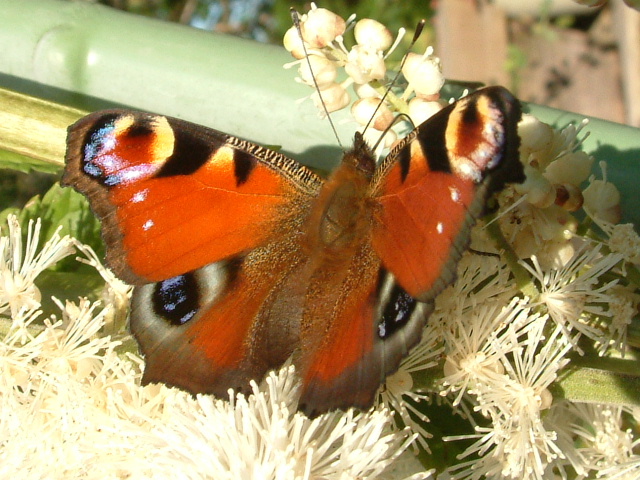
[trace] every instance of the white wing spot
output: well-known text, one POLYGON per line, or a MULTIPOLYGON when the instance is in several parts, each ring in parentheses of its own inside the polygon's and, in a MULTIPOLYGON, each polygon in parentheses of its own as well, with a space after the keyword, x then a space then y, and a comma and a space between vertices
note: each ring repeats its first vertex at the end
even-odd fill
POLYGON ((154 226, 154 222, 151 220, 147 220, 143 225, 142 227, 144 231, 148 231, 150 228, 154 226))
POLYGON ((457 166, 457 171, 458 175, 465 179, 474 181, 476 183, 480 182, 481 176, 480 171, 473 161, 465 158, 464 161, 460 161, 457 166))
POLYGON ((132 198, 132 202, 134 203, 138 203, 142 202, 147 198, 148 190, 149 189, 145 189, 143 190, 135 193, 132 198))
POLYGON ((436 226, 436 231, 440 234, 442 234, 444 231, 444 226, 442 222, 438 222, 438 224, 436 226))
POLYGON ((450 192, 451 200, 456 203, 459 203, 460 199, 460 193, 457 188, 453 187, 450 187, 450 192))

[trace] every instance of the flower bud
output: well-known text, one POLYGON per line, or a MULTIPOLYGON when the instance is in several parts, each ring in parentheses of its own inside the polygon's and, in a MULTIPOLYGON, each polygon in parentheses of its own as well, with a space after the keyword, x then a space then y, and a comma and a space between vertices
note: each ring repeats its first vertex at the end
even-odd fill
POLYGON ((556 196, 555 188, 537 169, 525 164, 524 170, 526 178, 522 184, 516 184, 514 187, 517 192, 522 194, 526 194, 528 203, 539 208, 546 208, 554 203, 556 196))
POLYGON ((382 95, 374 88, 368 83, 360 84, 354 83, 353 88, 355 92, 359 98, 367 98, 371 97, 374 98, 382 98, 382 95))
POLYGON ((392 148, 398 140, 397 134, 394 130, 390 129, 385 132, 384 133, 381 140, 381 132, 377 130, 369 128, 364 133, 364 138, 368 145, 374 145, 378 144, 379 149, 388 148, 392 148))
POLYGON ((380 105, 380 99, 369 97, 370 98, 359 99, 354 102, 351 108, 351 112, 356 121, 361 125, 366 125, 368 124, 376 130, 383 131, 390 127, 394 120, 394 116, 388 106, 384 104, 380 105))
POLYGON ((400 368, 393 374, 386 378, 386 386, 389 391, 393 394, 398 395, 411 391, 413 385, 413 381, 411 375, 406 369, 400 368))
POLYGON ((550 126, 542 122, 532 115, 528 114, 524 114, 521 120, 518 124, 518 133, 521 139, 521 148, 536 151, 542 150, 548 147, 553 140, 554 132, 550 126))
MULTIPOLYGON (((339 83, 333 83, 323 88, 319 92, 326 107, 329 113, 339 110, 347 106, 350 100, 347 90, 339 83)), ((311 96, 315 106, 321 111, 324 112, 320 98, 318 92, 314 92, 311 96)))
POLYGON ((586 180, 591 172, 594 159, 590 156, 583 152, 579 151, 565 154, 555 160, 548 165, 544 172, 544 176, 553 183, 564 184, 569 183, 577 186, 586 180))
POLYGON ((303 45, 303 41, 296 27, 292 25, 292 27, 288 29, 283 38, 283 44, 286 50, 290 52, 294 58, 298 59, 302 59, 305 55, 305 51, 303 45))
POLYGON ((416 126, 421 124, 437 112, 442 109, 442 105, 437 101, 428 101, 418 97, 415 97, 410 101, 408 106, 409 110, 409 115, 411 119, 416 126))
POLYGON ((301 30, 303 35, 303 39, 315 48, 321 48, 326 46, 332 42, 336 37, 344 34, 346 26, 346 21, 336 14, 324 8, 315 8, 308 12, 301 23, 301 30))
POLYGON ((412 88, 415 90, 417 95, 432 95, 438 93, 444 82, 444 78, 442 74, 440 63, 438 57, 421 55, 414 53, 409 53, 402 68, 402 72, 412 88))
POLYGON ((393 37, 388 29, 381 23, 372 19, 365 18, 358 21, 355 26, 354 31, 356 42, 361 45, 365 45, 370 48, 377 51, 383 51, 389 48, 393 41, 393 37))
POLYGON ((337 77, 337 69, 335 63, 325 57, 317 55, 309 55, 308 60, 300 63, 298 72, 303 83, 314 88, 315 86, 313 79, 314 75, 319 88, 322 89, 329 86, 334 83, 337 77))
POLYGON ((352 78, 355 83, 362 84, 367 83, 373 80, 379 80, 384 78, 386 71, 383 55, 379 52, 361 45, 355 45, 348 54, 347 59, 347 63, 344 68, 347 74, 352 78))
POLYGON ((589 186, 583 192, 585 210, 593 217, 615 224, 619 222, 621 218, 620 195, 616 187, 611 183, 600 180, 592 180, 589 186))
POLYGON ((570 212, 578 211, 582 207, 584 200, 581 190, 577 187, 571 184, 559 184, 555 186, 556 193, 555 204, 570 212))

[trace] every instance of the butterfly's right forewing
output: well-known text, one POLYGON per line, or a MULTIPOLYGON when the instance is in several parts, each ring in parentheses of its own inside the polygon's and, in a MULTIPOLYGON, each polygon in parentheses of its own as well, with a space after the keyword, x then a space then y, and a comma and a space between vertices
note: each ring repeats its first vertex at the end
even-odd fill
POLYGON ((278 153, 226 134, 177 119, 138 112, 115 110, 95 113, 84 118, 71 127, 69 133, 67 159, 63 183, 72 186, 87 196, 93 209, 102 221, 104 238, 107 245, 107 262, 120 278, 134 284, 142 284, 171 278, 262 245, 274 236, 280 236, 289 219, 298 215, 300 206, 311 202, 321 186, 321 180, 305 167, 278 153))
POLYGON ((88 115, 70 128, 64 182, 87 196, 94 211, 102 220, 108 263, 122 279, 139 285, 133 293, 130 327, 140 346, 146 362, 143 383, 160 382, 184 388, 194 393, 205 392, 225 397, 229 388, 246 389, 250 379, 260 380, 268 369, 279 367, 297 346, 299 315, 295 305, 284 305, 282 288, 302 260, 300 245, 304 219, 323 182, 308 169, 278 153, 226 134, 172 118, 116 109, 88 115))

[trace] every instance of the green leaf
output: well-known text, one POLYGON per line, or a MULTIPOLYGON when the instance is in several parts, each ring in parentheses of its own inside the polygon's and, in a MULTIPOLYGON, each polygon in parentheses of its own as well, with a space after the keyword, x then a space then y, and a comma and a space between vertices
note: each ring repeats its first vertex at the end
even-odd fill
POLYGON ((41 273, 38 277, 35 282, 41 293, 41 307, 44 314, 41 318, 47 317, 54 313, 59 315, 59 308, 53 303, 52 296, 62 300, 66 300, 77 301, 78 298, 85 297, 92 301, 98 300, 105 283, 102 278, 96 270, 88 266, 84 265, 84 271, 72 272, 60 272, 48 270, 41 273))
POLYGON ((554 396, 560 396, 568 400, 593 403, 599 403, 640 406, 640 373, 637 359, 624 359, 604 357, 592 353, 582 356, 573 354, 571 364, 562 371, 559 381, 552 385, 551 390, 554 396))
MULTIPOLYGON (((26 238, 27 226, 30 220, 41 219, 41 238, 43 242, 52 236, 59 227, 61 227, 60 234, 73 236, 81 242, 92 247, 100 258, 104 253, 104 246, 100 234, 100 224, 93 214, 85 198, 70 188, 63 188, 56 182, 43 197, 36 196, 31 199, 21 211, 13 207, 0 212, 0 225, 5 225, 9 214, 16 214, 20 223, 23 227, 23 237, 26 238)), ((58 271, 77 271, 82 265, 70 257, 58 263, 54 268, 58 271)))
POLYGON ((52 174, 60 174, 61 166, 14 152, 0 149, 0 169, 7 169, 19 171, 25 173, 30 173, 34 171, 52 174))

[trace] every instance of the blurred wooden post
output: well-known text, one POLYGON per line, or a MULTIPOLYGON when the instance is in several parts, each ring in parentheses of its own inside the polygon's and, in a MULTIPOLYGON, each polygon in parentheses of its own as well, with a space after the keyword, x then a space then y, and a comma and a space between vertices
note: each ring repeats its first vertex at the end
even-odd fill
POLYGON ((618 41, 618 46, 620 53, 620 57, 622 84, 622 91, 625 107, 625 122, 633 126, 640 127, 640 13, 626 6, 622 1, 612 2, 614 28, 618 41))
POLYGON ((438 3, 436 22, 436 54, 441 58, 445 77, 454 80, 478 81, 488 84, 497 84, 508 85, 509 78, 505 69, 508 38, 506 16, 501 9, 490 3, 480 0, 445 0, 438 3))

